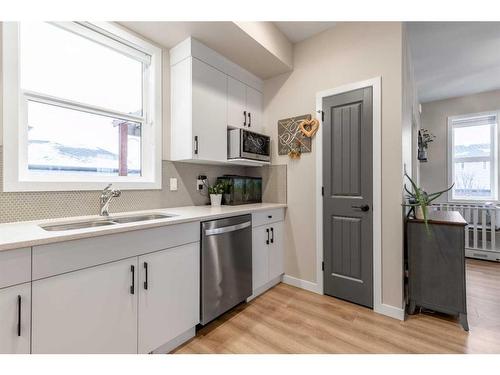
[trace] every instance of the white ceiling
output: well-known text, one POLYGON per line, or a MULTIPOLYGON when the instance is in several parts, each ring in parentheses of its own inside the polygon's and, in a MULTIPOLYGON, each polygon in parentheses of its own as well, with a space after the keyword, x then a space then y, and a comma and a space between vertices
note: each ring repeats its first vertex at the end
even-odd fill
MULTIPOLYGON (((153 22, 120 22, 120 24, 165 48, 169 49, 190 36, 194 37, 203 43, 254 74, 263 79, 269 78, 288 71, 290 67, 274 55, 233 22, 176 22, 157 21, 153 22)), ((334 26, 336 22, 273 22, 292 43, 301 41, 334 26)))
POLYGON ((290 70, 291 69, 233 22, 169 22, 159 21, 157 22, 120 22, 120 24, 130 29, 165 48, 169 49, 190 36, 196 39, 261 78, 266 79, 290 70))
POLYGON ((296 21, 291 22, 273 22, 293 44, 304 40, 310 37, 328 29, 334 26, 337 22, 314 22, 296 21))
POLYGON ((500 89, 500 22, 409 22, 408 27, 408 34, 414 68, 417 87, 420 101, 425 102, 473 94, 486 91, 500 89))

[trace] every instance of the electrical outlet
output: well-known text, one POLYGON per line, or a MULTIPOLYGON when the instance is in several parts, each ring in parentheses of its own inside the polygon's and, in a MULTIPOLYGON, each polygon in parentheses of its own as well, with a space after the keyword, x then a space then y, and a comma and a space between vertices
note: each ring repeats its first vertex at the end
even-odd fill
POLYGON ((178 185, 177 178, 170 178, 170 191, 177 191, 178 189, 178 185))
POLYGON ((199 191, 203 190, 205 183, 207 183, 207 176, 203 175, 199 175, 197 178, 196 187, 197 191, 199 191))

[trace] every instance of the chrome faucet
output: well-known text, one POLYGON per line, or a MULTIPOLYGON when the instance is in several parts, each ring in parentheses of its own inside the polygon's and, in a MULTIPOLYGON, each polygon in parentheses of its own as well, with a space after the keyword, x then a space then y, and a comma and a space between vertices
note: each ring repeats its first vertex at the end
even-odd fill
POLYGON ((111 189, 112 184, 109 184, 102 192, 100 198, 100 215, 103 216, 109 216, 109 205, 111 201, 114 197, 118 197, 121 195, 121 191, 117 190, 111 189))

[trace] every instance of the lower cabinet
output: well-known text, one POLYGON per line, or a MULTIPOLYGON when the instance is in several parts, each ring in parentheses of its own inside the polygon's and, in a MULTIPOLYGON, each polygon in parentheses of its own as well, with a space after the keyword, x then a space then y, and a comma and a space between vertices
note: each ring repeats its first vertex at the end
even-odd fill
POLYGON ((284 257, 283 234, 283 222, 277 222, 270 225, 271 236, 269 248, 269 280, 272 280, 281 275, 284 274, 284 257))
POLYGON ((32 352, 61 354, 70 353, 137 353, 137 304, 138 288, 137 257, 127 259, 34 281, 32 285, 32 352))
POLYGON ((269 278, 269 249, 268 240, 269 228, 266 226, 260 226, 258 227, 254 227, 252 233, 252 282, 254 292, 268 282, 269 278))
POLYGON ((61 354, 70 353, 149 353, 196 326, 199 321, 199 243, 197 242, 168 249, 42 279, 33 282, 32 317, 32 352, 61 354))
POLYGON ((254 295, 259 294, 264 286, 284 273, 284 260, 283 237, 283 221, 253 227, 252 244, 253 290, 254 295))
POLYGON ((139 286, 138 353, 144 353, 150 352, 197 325, 199 321, 199 251, 199 242, 153 253, 139 257, 139 286))
POLYGON ((0 354, 30 354, 30 337, 31 333, 30 329, 31 293, 31 282, 0 289, 0 354))

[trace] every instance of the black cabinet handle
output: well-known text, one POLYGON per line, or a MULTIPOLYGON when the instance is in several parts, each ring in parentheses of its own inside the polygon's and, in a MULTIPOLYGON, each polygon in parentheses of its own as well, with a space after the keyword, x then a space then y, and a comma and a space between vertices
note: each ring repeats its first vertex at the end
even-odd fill
POLYGON ((194 144, 195 142, 194 154, 198 154, 198 136, 194 136, 194 144))
POLYGON ((271 219, 272 217, 272 215, 268 215, 268 218, 271 219))
POLYGON ((135 294, 135 266, 133 265, 131 265, 131 269, 132 279, 132 285, 130 287, 130 292, 131 294, 135 294))
POLYGON ((21 295, 18 295, 17 300, 18 310, 18 314, 17 319, 18 317, 17 328, 17 334, 19 338, 21 335, 21 299, 21 295))
POLYGON ((145 278, 144 285, 144 289, 147 290, 148 290, 148 263, 146 262, 144 262, 145 278))
POLYGON ((269 228, 266 228, 267 236, 266 244, 269 245, 270 241, 269 236, 269 228))
POLYGON ((252 113, 248 112, 248 118, 249 122, 248 120, 248 125, 250 128, 251 124, 251 114, 252 113))
POLYGON ((245 111, 243 112, 244 116, 244 120, 243 125, 245 126, 247 125, 247 121, 246 123, 247 119, 246 115, 247 117, 247 112, 245 111))
POLYGON ((273 243, 274 243, 274 228, 271 228, 271 234, 272 236, 270 242, 273 243))
POLYGON ((364 204, 366 205, 355 206, 357 205, 352 205, 351 208, 363 211, 364 212, 365 212, 369 211, 370 207, 371 206, 364 204))

